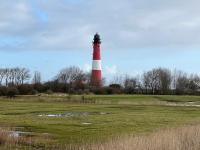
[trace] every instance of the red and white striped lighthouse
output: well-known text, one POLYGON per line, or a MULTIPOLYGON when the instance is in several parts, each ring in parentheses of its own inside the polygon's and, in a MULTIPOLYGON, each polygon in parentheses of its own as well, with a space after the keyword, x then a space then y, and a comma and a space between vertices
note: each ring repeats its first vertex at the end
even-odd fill
POLYGON ((91 81, 93 86, 97 86, 98 87, 102 85, 102 75, 101 60, 101 56, 100 49, 101 41, 100 37, 98 33, 97 32, 94 36, 93 45, 93 55, 92 70, 92 74, 91 81))

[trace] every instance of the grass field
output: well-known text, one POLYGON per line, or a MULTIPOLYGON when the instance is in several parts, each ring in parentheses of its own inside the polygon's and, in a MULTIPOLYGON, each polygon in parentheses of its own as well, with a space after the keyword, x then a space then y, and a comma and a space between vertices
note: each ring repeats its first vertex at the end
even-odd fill
POLYGON ((48 147, 55 145, 77 145, 105 142, 110 139, 119 136, 145 134, 163 128, 179 126, 185 124, 198 124, 200 121, 200 97, 196 96, 150 96, 136 95, 94 96, 74 96, 69 100, 66 95, 61 95, 56 94, 52 95, 30 96, 20 96, 14 99, 8 99, 4 97, 0 97, 0 128, 8 130, 19 130, 25 132, 31 133, 30 135, 34 142, 34 146, 44 147, 48 145, 48 147))

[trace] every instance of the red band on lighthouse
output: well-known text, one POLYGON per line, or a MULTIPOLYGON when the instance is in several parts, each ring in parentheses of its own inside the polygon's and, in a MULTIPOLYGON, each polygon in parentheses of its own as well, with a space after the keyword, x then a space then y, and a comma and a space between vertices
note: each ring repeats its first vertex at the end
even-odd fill
POLYGON ((96 45, 94 42, 93 47, 94 51, 93 52, 93 60, 101 60, 100 51, 100 43, 96 43, 96 45))
POLYGON ((93 55, 92 70, 92 74, 91 81, 93 86, 101 86, 102 82, 101 84, 102 80, 102 74, 101 61, 100 46, 101 42, 100 40, 100 36, 97 34, 95 34, 93 44, 93 55))

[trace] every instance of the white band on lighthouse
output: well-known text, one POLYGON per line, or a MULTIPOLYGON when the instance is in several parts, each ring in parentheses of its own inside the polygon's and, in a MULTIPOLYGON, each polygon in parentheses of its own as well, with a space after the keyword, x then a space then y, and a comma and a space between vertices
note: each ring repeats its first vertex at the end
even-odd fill
POLYGON ((101 60, 93 60, 92 66, 92 70, 101 70, 101 60))

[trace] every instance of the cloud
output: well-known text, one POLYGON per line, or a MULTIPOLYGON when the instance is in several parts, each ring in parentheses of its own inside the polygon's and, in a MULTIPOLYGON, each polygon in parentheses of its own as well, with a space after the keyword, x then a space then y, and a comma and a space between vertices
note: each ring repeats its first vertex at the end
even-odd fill
POLYGON ((170 0, 166 1, 154 0, 123 0, 125 1, 117 0, 86 0, 62 0, 58 1, 48 0, 29 0, 7 0, 2 2, 1 1, 0 10, 0 50, 85 50, 90 48, 92 40, 93 34, 98 31, 102 37, 102 42, 105 49, 117 50, 118 49, 131 49, 155 47, 173 47, 200 46, 200 8, 199 10, 200 1, 196 0, 170 0), (9 42, 5 42, 5 39, 9 39, 9 42))
POLYGON ((84 64, 83 69, 84 71, 89 72, 92 70, 92 65, 90 64, 86 64, 88 63, 84 64))
POLYGON ((105 66, 105 68, 106 74, 110 75, 114 75, 118 73, 118 70, 116 65, 112 65, 114 66, 105 66))

